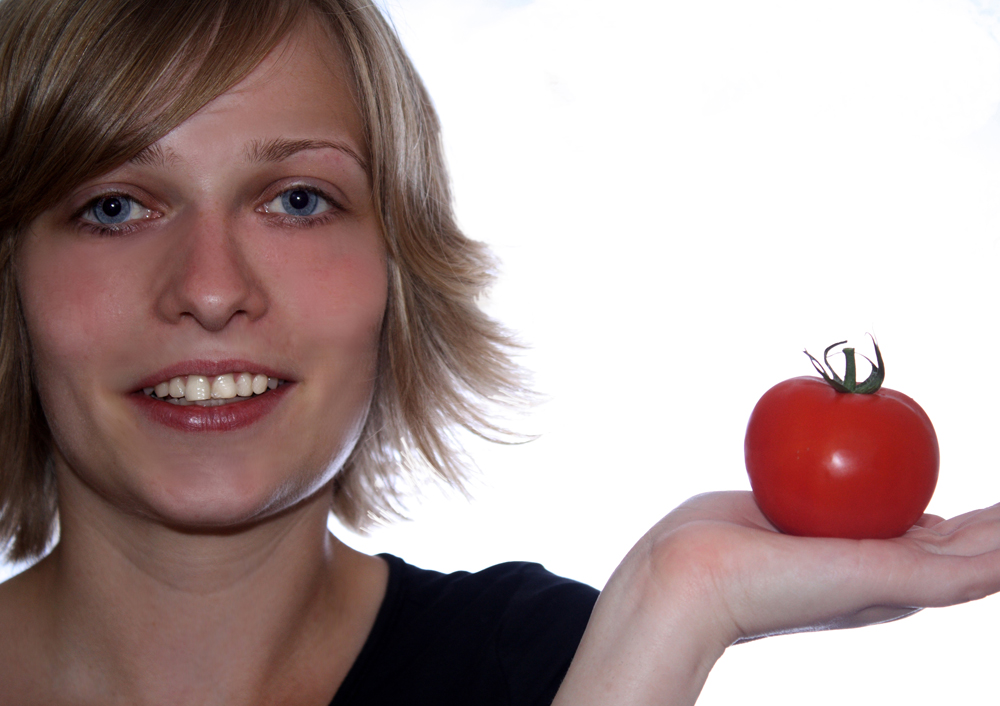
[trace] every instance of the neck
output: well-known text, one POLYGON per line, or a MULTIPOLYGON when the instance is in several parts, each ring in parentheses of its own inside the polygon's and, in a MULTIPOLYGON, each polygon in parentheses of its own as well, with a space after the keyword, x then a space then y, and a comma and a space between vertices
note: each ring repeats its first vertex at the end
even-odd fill
POLYGON ((207 533, 186 532, 122 513, 96 518, 82 506, 61 507, 60 544, 38 569, 50 591, 54 631, 65 664, 76 665, 61 677, 78 694, 93 693, 96 702, 111 703, 111 693, 131 704, 187 702, 241 704, 280 702, 292 688, 301 696, 314 690, 316 703, 327 703, 363 644, 385 591, 385 567, 382 561, 356 553, 327 532, 328 487, 298 505, 264 521, 234 531, 207 533))

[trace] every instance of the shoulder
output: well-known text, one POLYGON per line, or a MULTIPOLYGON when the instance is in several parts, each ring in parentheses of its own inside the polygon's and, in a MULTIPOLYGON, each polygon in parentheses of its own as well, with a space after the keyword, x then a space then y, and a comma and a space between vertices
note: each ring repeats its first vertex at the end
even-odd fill
MULTIPOLYGON (((501 564, 476 572, 443 573, 416 568, 395 557, 382 555, 391 567, 386 599, 354 676, 370 684, 380 684, 391 676, 394 684, 404 685, 408 692, 429 696, 418 703, 539 704, 550 702, 577 648, 599 592, 591 587, 550 573, 538 564, 519 562, 501 564)), ((383 703, 374 699, 356 703, 383 703)))
POLYGON ((391 567, 390 591, 396 601, 396 623, 410 623, 423 629, 447 621, 455 621, 451 631, 442 632, 442 639, 454 640, 466 635, 477 640, 489 635, 501 647, 536 644, 541 640, 579 640, 599 593, 590 586, 552 574, 539 564, 523 562, 504 563, 476 572, 459 572, 447 574, 420 569, 393 557, 387 557, 391 567))
POLYGON ((527 562, 510 562, 499 564, 477 572, 462 571, 448 574, 417 568, 396 557, 382 555, 390 563, 390 588, 400 592, 405 601, 422 604, 427 609, 459 610, 474 605, 480 608, 492 606, 501 611, 527 611, 578 603, 588 603, 592 606, 598 593, 595 589, 579 582, 552 574, 540 564, 527 562))

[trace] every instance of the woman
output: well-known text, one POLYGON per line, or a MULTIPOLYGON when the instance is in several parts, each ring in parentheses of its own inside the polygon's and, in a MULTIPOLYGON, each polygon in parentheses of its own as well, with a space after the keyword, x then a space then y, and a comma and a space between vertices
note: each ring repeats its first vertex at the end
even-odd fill
POLYGON ((0 688, 5 702, 18 703, 488 703, 693 703, 714 662, 731 643, 777 632, 858 625, 900 617, 920 606, 966 601, 1000 589, 1000 534, 993 509, 946 521, 928 516, 901 540, 867 543, 789 538, 774 532, 746 493, 695 497, 662 520, 632 550, 595 603, 595 592, 523 564, 446 577, 352 551, 325 529, 329 511, 356 528, 392 514, 408 484, 423 471, 457 483, 462 465, 447 430, 458 424, 490 437, 504 436, 488 419, 489 404, 521 395, 507 337, 474 305, 490 271, 488 255, 454 227, 433 111, 397 40, 373 6, 346 0, 174 3, 116 0, 34 2, 3 0, 3 301, 0 366, 3 394, 2 530, 14 559, 42 555, 58 521, 59 543, 32 568, 0 587, 0 688))

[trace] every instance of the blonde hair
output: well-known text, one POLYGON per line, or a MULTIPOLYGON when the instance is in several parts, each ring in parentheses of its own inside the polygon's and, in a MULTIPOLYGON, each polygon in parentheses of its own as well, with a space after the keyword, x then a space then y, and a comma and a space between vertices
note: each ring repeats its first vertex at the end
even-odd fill
POLYGON ((461 487, 466 466, 454 433, 460 426, 492 441, 511 438, 491 420, 494 405, 514 403, 527 397, 519 370, 509 355, 515 346, 507 333, 479 309, 478 299, 492 279, 494 262, 485 246, 464 236, 455 223, 436 114, 424 87, 391 27, 371 3, 359 0, 1 0, 0 6, 0 297, 0 539, 14 561, 42 554, 53 533, 57 514, 57 489, 49 463, 53 442, 32 382, 30 344, 19 306, 14 263, 20 237, 35 218, 79 184, 127 161, 247 75, 305 16, 323 18, 348 59, 371 158, 373 193, 388 254, 389 288, 373 402, 359 442, 333 482, 332 510, 345 525, 361 530, 372 522, 398 516, 414 483, 431 476, 461 487))

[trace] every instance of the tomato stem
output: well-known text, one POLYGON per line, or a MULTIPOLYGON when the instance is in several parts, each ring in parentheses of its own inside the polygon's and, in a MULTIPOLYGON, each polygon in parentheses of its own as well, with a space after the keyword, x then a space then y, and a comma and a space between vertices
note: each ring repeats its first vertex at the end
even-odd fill
POLYGON ((855 348, 844 348, 843 353, 845 357, 846 365, 845 363, 844 387, 851 390, 856 388, 856 371, 855 348))
POLYGON ((806 350, 805 353, 809 358, 813 366, 822 376, 826 382, 839 392, 861 394, 871 394, 879 390, 884 380, 885 374, 885 368, 878 344, 873 338, 873 343, 877 362, 872 362, 867 356, 863 356, 872 365, 872 370, 868 377, 859 384, 856 380, 857 373, 856 368, 855 349, 848 347, 842 350, 845 357, 845 373, 844 378, 840 377, 829 363, 828 358, 829 352, 834 348, 848 342, 846 341, 837 342, 827 347, 824 351, 822 364, 806 350))

